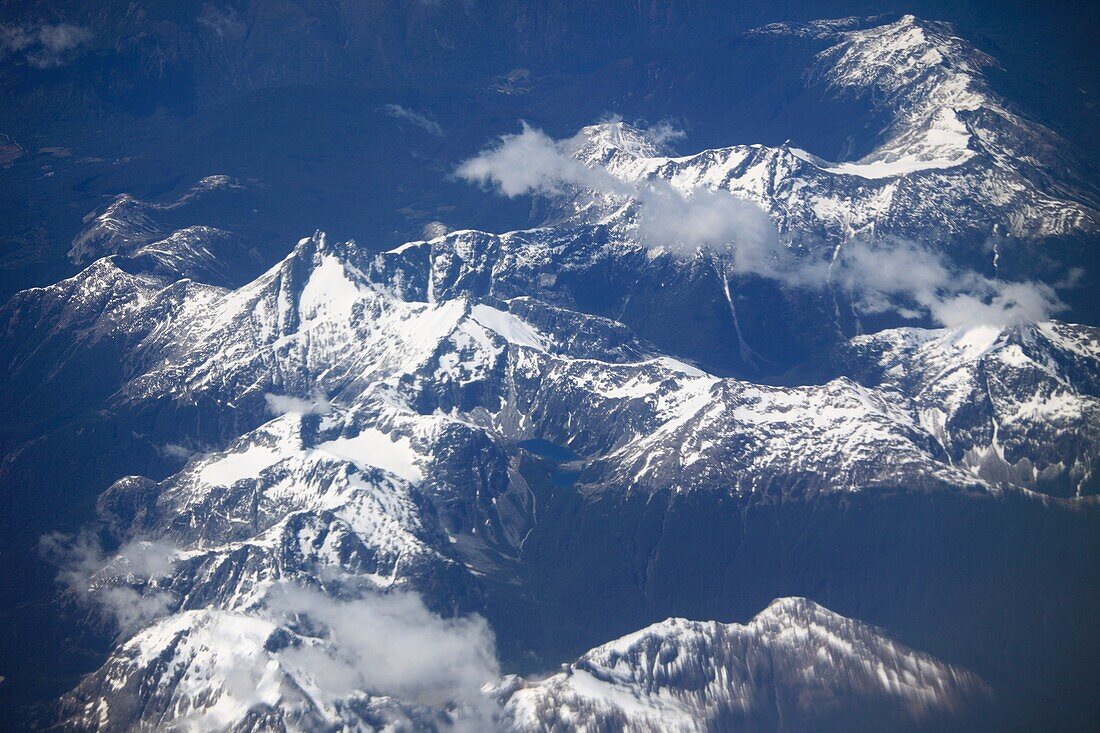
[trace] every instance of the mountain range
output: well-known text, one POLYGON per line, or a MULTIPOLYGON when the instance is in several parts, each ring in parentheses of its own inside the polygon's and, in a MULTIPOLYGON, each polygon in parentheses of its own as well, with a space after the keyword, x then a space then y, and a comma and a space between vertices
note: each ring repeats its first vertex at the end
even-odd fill
POLYGON ((3 563, 13 579, 42 582, 24 556, 34 543, 56 572, 65 634, 48 640, 4 639, 13 660, 40 658, 40 643, 78 659, 58 703, 15 670, 0 670, 27 697, 44 697, 38 714, 71 730, 927 730, 1082 729, 1095 722, 1097 576, 1088 565, 1100 537, 1100 334, 1089 311, 1099 197, 1087 155, 995 90, 986 73, 997 62, 958 36, 951 25, 908 16, 764 25, 742 41, 813 44, 801 83, 838 105, 860 105, 877 130, 834 162, 794 144, 738 144, 677 156, 675 128, 605 119, 559 139, 531 124, 492 140, 454 171, 486 197, 533 198, 539 225, 499 233, 432 222, 421 238, 383 248, 314 232, 271 264, 253 232, 238 232, 218 214, 257 184, 211 170, 178 196, 117 195, 86 215, 67 252, 80 271, 51 285, 20 290, 0 308, 4 425, 0 474, 5 500, 3 563))

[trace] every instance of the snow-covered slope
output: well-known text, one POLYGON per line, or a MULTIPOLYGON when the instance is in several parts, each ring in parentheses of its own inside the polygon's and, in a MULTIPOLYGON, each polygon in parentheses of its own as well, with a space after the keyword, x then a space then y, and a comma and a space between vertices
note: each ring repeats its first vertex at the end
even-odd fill
MULTIPOLYGON (((807 35, 827 44, 806 72, 807 85, 824 88, 828 94, 861 100, 883 129, 873 151, 858 160, 829 162, 790 144, 774 147, 747 143, 681 157, 669 157, 647 133, 616 121, 584 128, 571 143, 576 158, 632 183, 662 178, 686 194, 701 187, 726 190, 762 205, 786 238, 810 247, 822 242, 836 245, 855 237, 901 236, 944 242, 961 240, 977 246, 997 237, 1039 238, 1096 231, 1098 218, 1095 191, 1058 134, 1023 116, 993 90, 983 72, 996 62, 956 35, 950 26, 906 16, 889 24, 874 19, 815 23, 805 26, 777 24, 754 31, 760 35, 807 35)), ((574 219, 616 221, 622 202, 615 200, 598 206, 584 205, 574 219)))
POLYGON ((1096 329, 1051 321, 1032 326, 995 329, 980 327, 959 331, 937 332, 902 329, 854 338, 846 347, 841 358, 845 372, 887 391, 904 395, 920 425, 940 443, 952 463, 966 467, 990 481, 1008 481, 1058 495, 1096 494, 1096 433, 1100 420, 1100 396, 1097 391, 1097 347, 1100 337, 1096 329))
MULTIPOLYGON (((718 483, 739 494, 784 475, 793 483, 833 490, 896 484, 981 486, 961 454, 978 447, 972 426, 960 427, 970 438, 951 433, 958 420, 932 422, 932 398, 953 414, 952 402, 928 396, 935 385, 858 384, 842 376, 820 386, 770 387, 715 376, 661 354, 655 346, 631 336, 628 326, 582 312, 564 278, 617 258, 628 266, 636 261, 637 248, 625 241, 592 251, 595 232, 542 230, 502 237, 464 231, 378 255, 363 254, 352 244, 329 244, 322 235, 304 240, 283 263, 236 292, 200 287, 173 308, 170 328, 164 320, 163 293, 177 293, 182 283, 146 287, 138 305, 122 299, 115 321, 142 332, 123 363, 141 365, 113 398, 123 402, 159 400, 227 404, 262 418, 270 395, 309 399, 318 393, 348 409, 354 420, 348 431, 369 427, 422 444, 426 456, 463 433, 501 447, 534 437, 567 446, 588 458, 581 484, 687 488, 718 483)), ((1081 399, 1063 401, 1058 423, 1038 417, 1051 432, 1040 451, 1033 441, 1017 441, 1021 455, 1043 471, 1054 462, 1044 454, 1066 434, 1074 445, 1062 469, 1083 481, 1096 439, 1080 432, 1094 410, 1090 375, 1096 344, 1090 330, 1063 324, 1016 327, 1017 338, 1042 338, 1047 360, 1082 362, 1079 369, 1059 372, 1056 381, 1031 390, 1039 366, 1025 358, 998 360, 1005 386, 998 409, 1025 416, 1035 414, 1036 389, 1049 395, 1083 392, 1081 399)), ((921 344, 925 360, 965 359, 974 339, 998 340, 999 329, 944 333, 903 330, 854 340, 851 349, 867 349, 868 338, 921 344)), ((926 365, 921 373, 944 381, 944 373, 926 365)), ((1043 483, 1036 474, 1017 481, 1027 487, 1043 483)), ((899 366, 894 372, 912 377, 916 370, 899 366)))
MULTIPOLYGON (((593 644, 587 634, 529 627, 525 604, 549 599, 620 634, 697 602, 715 618, 745 598, 814 593, 851 600, 869 587, 883 592, 869 608, 920 638, 934 594, 997 591, 988 604, 1031 603, 1025 581, 1077 577, 1044 562, 1086 550, 1097 505, 1093 464, 1100 450, 1100 341, 1094 328, 1055 321, 941 329, 892 329, 845 339, 823 292, 793 293, 780 282, 734 281, 712 251, 670 253, 637 238, 629 193, 662 179, 684 194, 720 188, 761 203, 789 243, 831 252, 856 237, 898 236, 983 243, 989 235, 1049 236, 1093 231, 1096 217, 1074 175, 1046 172, 1060 142, 992 93, 982 74, 990 61, 941 26, 906 17, 890 24, 842 23, 770 27, 759 33, 810 34, 826 44, 809 79, 842 94, 867 95, 887 122, 878 148, 861 160, 829 163, 793 147, 736 146, 673 159, 647 134, 616 122, 584 129, 568 152, 624 185, 570 197, 555 224, 501 235, 464 229, 380 253, 316 233, 251 282, 237 286, 236 239, 206 226, 171 227, 156 217, 194 199, 154 205, 123 197, 90 223, 72 253, 92 264, 65 282, 20 293, 0 309, 4 407, 31 416, 4 432, 0 479, 34 473, 36 451, 69 450, 85 463, 105 454, 127 469, 99 477, 98 528, 118 549, 64 569, 71 590, 98 609, 118 635, 108 659, 64 700, 67 725, 84 729, 312 730, 320 728, 483 729, 495 715, 479 688, 499 673, 484 612, 514 637, 511 654, 528 662, 593 644), (938 529, 973 520, 973 537, 943 541, 938 529), (746 378, 765 361, 786 379, 763 385, 746 378), (1031 532, 1063 532, 1065 545, 1032 548, 1031 532), (908 573, 925 584, 931 566, 937 586, 905 591, 908 573), (976 567, 997 574, 984 583, 964 573, 976 567), (837 538, 828 527, 856 527, 837 538)), ((804 600, 782 600, 745 626, 672 620, 596 649, 548 680, 498 684, 507 722, 521 730, 757 728, 794 730, 849 723, 919 725, 958 712, 987 693, 979 679, 804 600)), ((986 612, 950 621, 950 641, 996 671, 1020 658, 1011 621, 986 612)), ((1041 613, 1043 639, 1081 624, 1080 597, 1057 585, 1068 618, 1041 613)))
POLYGON ((183 612, 148 627, 120 645, 108 664, 85 680, 65 702, 67 729, 88 730, 300 731, 335 730, 491 730, 494 706, 480 694, 479 684, 497 673, 491 638, 480 621, 445 623, 425 610, 414 597, 402 596, 339 604, 317 601, 317 593, 287 591, 274 595, 275 603, 290 603, 266 617, 210 609, 183 612), (371 639, 373 632, 389 636, 371 639), (427 655, 418 643, 432 649, 427 655))
POLYGON ((498 691, 505 700, 505 719, 510 728, 521 731, 617 730, 664 732, 734 730, 910 729, 955 717, 984 703, 990 689, 975 675, 894 642, 877 629, 838 615, 804 598, 779 598, 745 625, 670 619, 591 650, 556 674, 540 681, 504 680, 498 691))
MULTIPOLYGON (((623 324, 584 312, 569 283, 607 260, 644 267, 649 260, 630 241, 602 242, 596 230, 564 229, 495 235, 461 231, 375 255, 319 235, 302 240, 283 262, 239 290, 115 276, 131 295, 107 302, 96 320, 129 327, 119 389, 104 403, 114 409, 159 403, 220 405, 245 432, 220 450, 197 449, 182 470, 158 484, 136 476, 122 479, 99 500, 100 510, 124 543, 140 540, 171 548, 171 564, 154 578, 118 571, 110 564, 77 585, 109 608, 121 589, 140 602, 126 620, 132 637, 69 701, 74 725, 127 726, 178 718, 208 695, 210 706, 233 691, 196 691, 160 680, 162 666, 220 668, 217 658, 189 663, 208 633, 246 638, 255 668, 285 668, 264 646, 281 622, 280 587, 314 587, 325 603, 360 602, 384 591, 417 591, 437 613, 463 613, 480 608, 480 577, 522 557, 524 540, 539 521, 540 497, 521 472, 527 441, 540 441, 570 452, 566 488, 584 496, 716 492, 747 501, 760 494, 796 502, 827 494, 884 491, 968 493, 993 497, 1075 480, 1073 495, 1088 493, 1097 437, 1091 430, 1097 342, 1091 330, 1054 322, 1002 332, 890 332, 854 340, 846 347, 888 376, 874 382, 863 365, 821 385, 778 387, 722 378, 663 354, 623 324), (1011 438, 1008 429, 984 443, 973 421, 957 419, 970 397, 961 379, 994 357, 998 371, 997 415, 1025 415, 1043 439, 1011 438), (144 684, 162 687, 173 712, 158 706, 139 711, 111 701, 112 691, 144 684), (1012 446, 1011 460, 1034 471, 991 472, 980 456, 983 445, 1012 446), (1053 420, 1036 400, 1066 393, 1053 420), (1007 342, 1042 344, 1031 359, 1012 351, 1007 342), (951 418, 933 419, 930 403, 952 405, 951 418), (164 293, 182 293, 165 320, 164 293), (950 386, 959 396, 939 401, 934 392, 950 386)), ((956 678, 904 655, 890 660, 876 689, 899 698, 923 689, 937 705, 954 699, 956 678)), ((346 721, 351 701, 303 708, 283 697, 296 720, 346 721)), ((247 726, 258 714, 256 706, 228 704, 227 725, 247 726)), ((283 671, 272 689, 307 687, 297 672, 283 671)), ((58 323, 55 339, 87 337, 58 323)), ((756 703, 737 693, 730 705, 756 703)), ((448 701, 430 714, 448 714, 448 701)))
POLYGON ((227 175, 212 175, 203 178, 177 199, 166 203, 149 202, 122 193, 99 211, 90 212, 84 219, 85 226, 73 241, 69 253, 70 260, 78 264, 84 264, 104 256, 114 254, 129 255, 144 246, 170 235, 173 227, 165 220, 165 214, 185 208, 213 192, 242 188, 239 184, 227 175))

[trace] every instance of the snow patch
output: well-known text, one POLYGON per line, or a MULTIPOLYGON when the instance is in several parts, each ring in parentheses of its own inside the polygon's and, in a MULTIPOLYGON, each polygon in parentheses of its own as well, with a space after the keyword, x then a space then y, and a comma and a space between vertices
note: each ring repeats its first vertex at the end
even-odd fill
POLYGON ((200 473, 200 480, 207 484, 228 487, 241 480, 248 478, 257 478, 263 471, 282 460, 286 456, 279 449, 260 445, 253 445, 242 452, 230 454, 219 460, 204 467, 200 473))
POLYGON ((411 446, 410 439, 403 437, 395 440, 375 428, 368 428, 351 438, 343 437, 322 443, 315 449, 355 464, 363 469, 378 468, 393 474, 411 483, 417 483, 423 479, 423 475, 417 464, 417 454, 411 446))
POLYGON ((353 308, 366 292, 364 288, 350 278, 343 263, 333 256, 323 254, 319 265, 315 267, 301 293, 299 301, 299 313, 302 321, 310 321, 324 315, 334 319, 345 321, 350 320, 353 308))
POLYGON ((511 344, 532 348, 542 351, 546 350, 545 340, 541 334, 523 320, 514 315, 483 304, 477 304, 471 307, 471 316, 476 322, 494 332, 511 344))

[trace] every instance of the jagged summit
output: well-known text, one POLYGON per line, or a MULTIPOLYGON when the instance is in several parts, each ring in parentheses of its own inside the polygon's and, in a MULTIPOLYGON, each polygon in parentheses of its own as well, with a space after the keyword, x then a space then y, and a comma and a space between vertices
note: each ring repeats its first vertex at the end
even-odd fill
POLYGON ((590 164, 608 165, 615 158, 621 155, 637 158, 647 158, 670 154, 670 150, 658 133, 651 130, 642 129, 621 120, 616 119, 583 127, 571 142, 570 151, 576 158, 590 164))
POLYGON ((989 688, 975 675, 894 643, 878 629, 842 617, 804 598, 778 598, 745 625, 669 619, 589 651, 548 679, 531 683, 512 681, 502 688, 507 721, 520 731, 551 731, 568 727, 646 731, 700 731, 724 729, 822 729, 840 725, 856 731, 889 724, 897 729, 918 729, 937 720, 969 713, 989 702, 989 688))

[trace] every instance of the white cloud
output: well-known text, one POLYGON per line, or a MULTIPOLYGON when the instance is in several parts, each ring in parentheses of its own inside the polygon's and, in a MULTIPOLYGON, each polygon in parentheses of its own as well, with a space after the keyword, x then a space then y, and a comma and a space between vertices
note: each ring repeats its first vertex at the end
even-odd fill
POLYGON ((451 229, 444 223, 440 221, 433 221, 423 225, 421 232, 421 237, 426 240, 429 240, 446 235, 451 229))
POLYGON ((457 175, 466 180, 492 186, 509 198, 527 194, 546 195, 559 195, 567 192, 570 187, 585 188, 608 194, 629 195, 634 189, 602 168, 586 166, 568 153, 571 141, 557 142, 541 131, 523 123, 521 133, 502 136, 499 144, 462 163, 457 170, 457 175))
POLYGON ((305 415, 312 414, 326 414, 331 411, 332 406, 328 399, 318 392, 309 399, 305 399, 291 396, 266 393, 264 396, 269 412, 278 415, 293 413, 305 415))
POLYGON ((90 596, 98 607, 109 614, 121 636, 127 637, 169 613, 176 598, 171 592, 146 590, 143 594, 128 586, 109 586, 95 589, 90 596))
POLYGON ((372 594, 349 600, 336 600, 320 592, 282 584, 270 595, 268 607, 282 623, 307 630, 307 635, 323 638, 324 643, 292 646, 280 652, 280 662, 298 678, 312 680, 328 697, 343 698, 357 691, 389 695, 452 711, 456 731, 489 731, 497 707, 482 691, 483 686, 499 678, 494 639, 488 624, 479 616, 443 618, 431 612, 416 594, 403 592, 382 595, 372 594))
POLYGON ((893 312, 907 319, 927 317, 945 326, 1008 325, 1044 319, 1065 308, 1052 287, 1041 283, 1003 281, 951 265, 938 250, 905 239, 871 243, 853 241, 844 245, 834 263, 814 256, 797 256, 781 242, 773 223, 759 206, 725 191, 700 188, 682 193, 662 178, 638 183, 621 180, 599 165, 587 166, 571 154, 583 141, 578 139, 555 141, 544 133, 525 124, 519 134, 501 136, 499 143, 460 165, 457 174, 468 181, 490 186, 509 198, 529 194, 555 198, 587 191, 633 203, 637 238, 646 246, 686 257, 708 249, 725 270, 724 275, 751 274, 775 280, 793 288, 820 289, 838 286, 849 292, 858 308, 865 313, 893 312))
POLYGON ((646 136, 658 145, 664 145, 674 141, 681 140, 686 137, 686 133, 682 130, 675 127, 669 120, 665 120, 646 128, 646 136))
POLYGON ((173 443, 169 443, 160 448, 161 453, 171 458, 185 460, 191 457, 196 452, 182 445, 173 443))
POLYGON ((158 541, 138 540, 124 544, 111 556, 106 555, 98 538, 89 531, 74 535, 54 533, 43 536, 39 543, 40 554, 58 567, 57 580, 84 602, 90 605, 114 623, 120 634, 127 636, 169 612, 174 596, 167 591, 157 590, 151 582, 168 576, 174 568, 178 551, 174 546, 158 541), (134 584, 146 586, 142 593, 132 588, 134 584))
MULTIPOLYGON (((265 701, 257 697, 256 682, 270 673, 269 661, 276 663, 324 709, 335 710, 345 701, 362 695, 389 696, 442 711, 456 733, 474 733, 493 729, 499 706, 483 689, 500 677, 494 636, 487 622, 478 615, 444 618, 430 611, 417 594, 403 591, 337 599, 315 589, 280 582, 270 586, 263 602, 247 612, 255 621, 293 630, 292 643, 267 647, 250 651, 231 648, 214 650, 211 670, 204 670, 204 680, 213 673, 231 699, 225 704, 241 713, 265 701)), ((158 582, 176 573, 180 550, 164 542, 140 540, 125 543, 113 554, 105 553, 97 536, 90 531, 75 535, 51 534, 40 539, 40 553, 59 567, 58 580, 79 599, 113 622, 124 638, 155 622, 172 623, 163 619, 174 611, 177 599, 158 582)), ((222 725, 208 726, 181 709, 181 729, 220 730, 222 725)), ((241 638, 236 633, 230 641, 239 645, 241 638)), ((338 582, 334 585, 352 591, 351 586, 338 582)), ((234 610, 225 617, 241 616, 234 610)))
POLYGON ((637 219, 638 233, 642 242, 653 248, 664 249, 681 256, 689 256, 702 249, 731 252, 738 261, 751 262, 761 253, 778 251, 779 244, 776 231, 770 220, 759 206, 725 192, 699 188, 685 196, 662 179, 645 184, 637 190, 640 203, 637 219))
POLYGON ((555 141, 541 131, 524 124, 519 134, 502 136, 500 143, 460 165, 456 174, 466 180, 494 187, 505 196, 512 197, 523 195, 561 196, 572 191, 587 190, 637 203, 636 227, 639 239, 648 246, 687 256, 703 248, 722 250, 740 244, 748 250, 773 249, 777 238, 774 226, 759 206, 724 192, 699 189, 686 194, 672 187, 667 181, 659 179, 638 183, 624 181, 598 166, 589 167, 569 154, 578 144, 577 140, 555 141))
POLYGON ((440 124, 430 117, 424 114, 395 103, 381 105, 380 110, 396 119, 408 121, 435 136, 442 137, 444 132, 440 124))
POLYGON ((245 24, 238 19, 238 14, 235 8, 229 7, 223 9, 210 4, 205 4, 202 11, 197 20, 202 25, 210 29, 220 38, 226 37, 235 38, 243 37, 247 30, 245 24))
POLYGON ((27 63, 37 68, 48 68, 62 65, 67 61, 69 52, 90 41, 94 35, 89 29, 65 23, 51 24, 40 23, 36 25, 0 25, 0 60, 12 54, 22 54, 27 63))
POLYGON ((904 239, 872 243, 857 241, 843 247, 834 272, 835 280, 852 294, 859 310, 869 313, 896 312, 909 319, 924 314, 946 327, 964 327, 986 325, 1001 327, 1042 320, 1066 308, 1051 286, 1036 282, 1011 282, 988 277, 974 271, 955 267, 946 261, 943 255, 927 246, 904 239))

